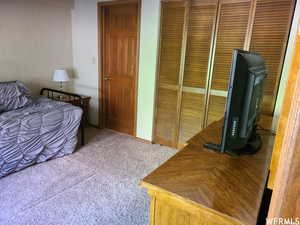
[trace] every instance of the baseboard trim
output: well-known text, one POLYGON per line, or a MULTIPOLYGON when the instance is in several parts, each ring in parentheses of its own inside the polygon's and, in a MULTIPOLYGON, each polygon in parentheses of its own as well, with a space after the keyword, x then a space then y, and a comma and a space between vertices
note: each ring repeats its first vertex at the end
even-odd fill
POLYGON ((88 126, 86 127, 90 127, 98 129, 105 129, 101 127, 100 126, 89 123, 88 122, 88 126))
POLYGON ((152 143, 154 142, 147 140, 137 137, 134 138, 139 142, 150 144, 154 144, 152 143))

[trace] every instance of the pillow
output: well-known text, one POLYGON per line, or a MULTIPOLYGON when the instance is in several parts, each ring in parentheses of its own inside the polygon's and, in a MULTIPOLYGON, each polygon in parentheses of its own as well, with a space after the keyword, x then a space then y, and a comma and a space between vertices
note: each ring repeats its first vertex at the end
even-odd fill
POLYGON ((18 109, 24 107, 32 102, 30 95, 30 92, 24 84, 19 81, 15 81, 11 82, 0 82, 0 113, 18 109))

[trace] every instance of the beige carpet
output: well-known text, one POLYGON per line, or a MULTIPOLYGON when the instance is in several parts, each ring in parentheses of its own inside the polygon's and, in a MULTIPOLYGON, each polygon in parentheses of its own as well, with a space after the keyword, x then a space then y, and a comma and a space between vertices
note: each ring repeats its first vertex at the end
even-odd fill
POLYGON ((12 174, 0 180, 0 225, 7 225, 132 225, 148 225, 149 200, 145 190, 138 186, 138 181, 176 153, 176 150, 170 148, 138 142, 134 138, 112 132, 108 130, 99 130, 89 127, 87 131, 88 141, 87 145, 72 155, 33 166, 17 173, 12 174))

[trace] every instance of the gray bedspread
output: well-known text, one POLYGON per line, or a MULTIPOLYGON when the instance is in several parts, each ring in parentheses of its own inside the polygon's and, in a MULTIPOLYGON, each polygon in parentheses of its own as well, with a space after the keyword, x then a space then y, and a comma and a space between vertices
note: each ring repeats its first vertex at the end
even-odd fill
POLYGON ((0 178, 9 174, 27 167, 33 164, 43 162, 47 160, 64 156, 72 153, 75 149, 77 142, 77 134, 82 115, 82 110, 78 107, 73 106, 69 104, 61 102, 53 101, 44 97, 41 97, 33 101, 33 103, 23 108, 7 112, 0 114, 0 178))

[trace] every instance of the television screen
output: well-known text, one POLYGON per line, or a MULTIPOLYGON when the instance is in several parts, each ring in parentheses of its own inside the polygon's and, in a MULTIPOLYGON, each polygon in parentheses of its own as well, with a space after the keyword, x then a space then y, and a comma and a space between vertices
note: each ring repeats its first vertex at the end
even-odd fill
POLYGON ((241 50, 234 50, 231 71, 230 81, 229 83, 227 100, 225 112, 223 129, 221 142, 220 144, 210 143, 205 144, 204 147, 220 151, 222 153, 226 153, 235 155, 246 154, 253 154, 258 151, 261 146, 261 140, 260 136, 256 134, 256 124, 259 118, 263 94, 264 83, 266 76, 266 70, 264 61, 261 55, 241 50))

